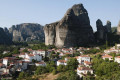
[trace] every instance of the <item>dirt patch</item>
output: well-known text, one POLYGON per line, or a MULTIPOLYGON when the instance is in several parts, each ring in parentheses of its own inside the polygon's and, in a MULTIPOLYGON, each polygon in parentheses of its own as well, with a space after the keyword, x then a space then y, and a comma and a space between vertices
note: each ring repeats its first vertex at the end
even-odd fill
POLYGON ((45 73, 47 74, 38 75, 34 75, 33 78, 40 80, 55 80, 58 76, 59 74, 54 75, 51 73, 45 73))
POLYGON ((51 73, 52 74, 48 74, 43 80, 55 80, 58 76, 59 74, 54 75, 51 73))

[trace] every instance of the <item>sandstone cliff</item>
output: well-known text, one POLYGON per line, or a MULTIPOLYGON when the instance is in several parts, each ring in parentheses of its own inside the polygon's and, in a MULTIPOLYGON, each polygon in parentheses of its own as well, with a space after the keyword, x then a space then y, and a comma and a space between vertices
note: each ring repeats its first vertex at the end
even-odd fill
POLYGON ((41 24, 27 23, 22 23, 24 24, 14 25, 10 28, 9 29, 9 33, 11 34, 13 42, 14 41, 28 41, 37 40, 44 41, 44 35, 43 26, 39 25, 41 24))
POLYGON ((72 7, 73 8, 68 9, 68 10, 64 16, 60 21, 50 24, 48 24, 44 27, 45 37, 45 44, 48 45, 54 45, 58 47, 65 47, 63 46, 68 47, 79 46, 88 44, 94 41, 93 29, 92 28, 90 25, 90 23, 87 10, 83 7, 83 4, 77 4, 72 7))

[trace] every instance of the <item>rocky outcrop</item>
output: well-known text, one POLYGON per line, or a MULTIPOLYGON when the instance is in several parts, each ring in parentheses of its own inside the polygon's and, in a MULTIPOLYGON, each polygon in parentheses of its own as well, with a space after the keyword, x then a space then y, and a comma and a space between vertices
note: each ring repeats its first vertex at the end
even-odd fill
POLYGON ((14 25, 10 28, 9 29, 9 33, 11 34, 13 42, 14 41, 31 41, 35 40, 44 41, 44 35, 43 26, 39 25, 41 24, 27 23, 22 23, 24 24, 14 25))
POLYGON ((44 27, 45 37, 45 44, 48 45, 54 45, 58 47, 70 47, 84 45, 91 43, 93 41, 94 41, 93 29, 92 28, 90 25, 90 23, 87 11, 83 6, 83 4, 77 4, 72 7, 73 8, 68 9, 68 10, 64 16, 60 21, 50 24, 48 24, 44 27))
POLYGON ((45 39, 45 44, 48 45, 54 45, 55 44, 56 32, 56 27, 58 23, 59 22, 55 22, 55 23, 48 24, 44 27, 45 39))
POLYGON ((117 34, 120 35, 120 20, 117 28, 117 34))
POLYGON ((100 42, 101 40, 105 41, 107 39, 107 35, 108 33, 112 33, 111 24, 110 20, 109 22, 108 20, 106 24, 104 27, 102 22, 99 18, 96 22, 97 32, 95 34, 96 40, 100 42))
POLYGON ((11 40, 10 36, 7 35, 3 28, 0 28, 0 44, 12 44, 12 40, 11 40))
POLYGON ((105 26, 108 33, 111 33, 112 31, 111 26, 111 22, 109 21, 108 20, 105 26))
POLYGON ((97 40, 104 40, 105 38, 106 31, 106 27, 102 25, 104 24, 102 22, 99 18, 96 22, 97 32, 97 40))

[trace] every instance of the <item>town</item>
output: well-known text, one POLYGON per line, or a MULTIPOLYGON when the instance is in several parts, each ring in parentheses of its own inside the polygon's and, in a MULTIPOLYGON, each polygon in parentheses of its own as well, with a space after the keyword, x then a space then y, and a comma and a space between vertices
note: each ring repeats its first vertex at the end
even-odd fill
POLYGON ((0 80, 120 80, 120 9, 119 5, 120 1, 108 0, 110 1, 102 0, 97 0, 99 1, 93 0, 1 0, 0 3, 0 32, 0 80))
MULTIPOLYGON (((93 76, 91 77, 96 77, 97 75, 94 70, 95 60, 92 58, 97 57, 99 59, 101 59, 105 61, 117 62, 117 64, 120 64, 120 44, 116 44, 115 46, 111 47, 108 49, 106 49, 101 52, 99 47, 88 48, 82 47, 76 48, 72 47, 68 48, 60 48, 62 49, 54 48, 45 50, 43 49, 34 50, 30 48, 25 48, 23 47, 19 49, 19 54, 12 54, 12 56, 10 57, 4 57, 0 59, 0 78, 3 79, 13 79, 13 77, 12 76, 16 74, 17 71, 18 73, 25 72, 29 72, 30 74, 30 70, 33 74, 41 74, 48 72, 46 71, 42 73, 42 70, 37 72, 34 68, 33 71, 31 68, 31 66, 33 66, 32 68, 39 67, 44 67, 42 68, 48 67, 48 62, 50 66, 52 61, 55 64, 52 64, 52 65, 56 66, 56 68, 57 70, 54 69, 55 67, 51 66, 54 68, 49 72, 53 72, 55 74, 62 71, 63 72, 67 70, 69 70, 64 66, 68 66, 71 71, 73 67, 73 70, 76 69, 75 71, 77 75, 80 79, 87 76, 87 75, 91 74, 93 76), (98 57, 99 55, 99 58, 98 57)), ((11 52, 9 51, 3 51, 2 55, 8 54, 11 52)))

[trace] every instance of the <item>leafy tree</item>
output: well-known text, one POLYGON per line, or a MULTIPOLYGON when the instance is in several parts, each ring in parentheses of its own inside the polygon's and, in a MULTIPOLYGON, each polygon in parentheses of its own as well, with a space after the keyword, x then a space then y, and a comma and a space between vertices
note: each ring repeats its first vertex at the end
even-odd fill
POLYGON ((23 72, 21 72, 18 77, 17 80, 23 80, 21 79, 25 78, 25 73, 23 72))
POLYGON ((26 49, 24 49, 23 52, 28 52, 28 50, 26 49))
POLYGON ((52 72, 55 68, 56 70, 56 66, 54 61, 50 61, 49 64, 48 62, 46 67, 49 72, 52 72))
POLYGON ((18 49, 14 49, 12 53, 15 54, 19 54, 20 53, 18 49))
POLYGON ((61 65, 57 66, 57 71, 60 72, 65 72, 67 69, 68 68, 64 65, 61 65))
POLYGON ((101 50, 97 49, 89 49, 91 50, 86 50, 85 49, 84 54, 95 54, 99 52, 101 52, 101 50))
POLYGON ((57 74, 57 70, 55 68, 52 72, 54 75, 57 74))
POLYGON ((36 69, 35 74, 39 75, 42 74, 46 73, 47 71, 46 67, 39 66, 38 68, 37 66, 37 71, 36 69))
POLYGON ((74 58, 76 56, 80 56, 80 52, 75 52, 77 53, 73 53, 74 58))
MULTIPOLYGON (((120 73, 120 68, 118 63, 107 60, 104 60, 100 58, 101 59, 99 59, 95 57, 96 58, 93 58, 92 62, 93 66, 94 67, 92 67, 95 72, 95 73, 97 76, 96 75, 96 80, 106 80, 104 79, 108 80, 106 79, 110 80, 114 80, 114 77, 110 75, 113 75, 114 72, 116 74, 113 76, 119 77, 117 75, 119 71, 120 73)), ((116 80, 118 80, 117 78, 116 80)))
POLYGON ((67 67, 69 70, 73 70, 77 68, 79 63, 78 63, 77 59, 73 58, 70 58, 67 62, 67 67))

